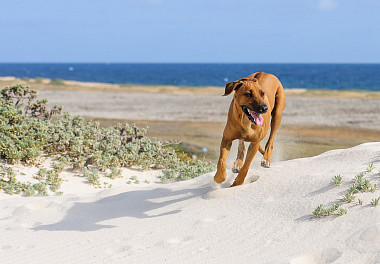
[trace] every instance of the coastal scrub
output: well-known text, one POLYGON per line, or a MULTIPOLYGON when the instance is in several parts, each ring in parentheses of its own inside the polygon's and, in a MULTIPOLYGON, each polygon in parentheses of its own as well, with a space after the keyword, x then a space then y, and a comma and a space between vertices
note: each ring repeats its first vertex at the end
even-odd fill
MULTIPOLYGON (((37 91, 21 84, 17 84, 0 90, 0 157, 10 164, 20 163, 27 165, 37 165, 42 155, 52 158, 58 162, 53 164, 53 170, 49 171, 48 177, 40 177, 55 193, 59 188, 62 181, 59 177, 59 173, 65 169, 71 168, 75 171, 81 171, 88 178, 89 182, 96 185, 98 181, 98 171, 112 179, 120 177, 120 167, 132 167, 142 169, 163 169, 162 182, 186 180, 214 170, 215 166, 211 163, 193 159, 158 140, 153 140, 146 137, 147 128, 139 128, 133 125, 119 123, 107 128, 101 127, 99 123, 87 120, 80 116, 73 116, 68 113, 62 113, 62 107, 55 105, 50 111, 47 107, 47 100, 38 100, 34 102, 37 95, 37 91)), ((6 181, 4 177, 0 177, 0 188, 5 190, 17 185, 16 177, 12 177, 12 181, 6 181)), ((26 194, 43 193, 43 191, 37 192, 29 191, 24 188, 18 188, 26 194)))

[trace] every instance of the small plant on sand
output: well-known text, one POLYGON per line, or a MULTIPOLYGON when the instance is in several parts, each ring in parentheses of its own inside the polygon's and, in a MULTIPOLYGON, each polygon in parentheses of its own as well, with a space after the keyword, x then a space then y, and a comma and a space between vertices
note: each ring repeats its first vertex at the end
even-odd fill
POLYGON ((113 167, 112 166, 111 171, 107 176, 112 179, 114 179, 122 177, 121 172, 122 172, 121 169, 115 168, 117 167, 113 167))
POLYGON ((173 169, 167 169, 163 170, 163 176, 160 177, 161 181, 165 183, 170 182, 187 180, 193 178, 193 175, 201 175, 209 172, 215 169, 215 165, 205 161, 195 159, 187 156, 188 155, 182 155, 186 158, 182 158, 175 163, 173 169))
POLYGON ((344 193, 343 196, 342 200, 347 203, 351 203, 351 202, 355 201, 355 196, 354 198, 353 192, 349 191, 348 191, 344 193))
POLYGON ((313 216, 318 218, 322 216, 340 215, 344 215, 340 213, 343 210, 347 211, 344 209, 340 208, 340 205, 336 203, 328 207, 323 204, 321 204, 315 208, 316 209, 312 212, 313 216))
POLYGON ((371 205, 375 207, 379 205, 380 199, 380 197, 372 199, 370 203, 371 203, 371 205))
POLYGON ((39 169, 37 173, 33 178, 34 178, 40 181, 45 180, 47 176, 48 172, 49 171, 45 168, 40 168, 42 169, 39 169))
POLYGON ((314 216, 319 218, 319 217, 323 215, 325 205, 321 204, 317 206, 312 213, 314 216))
MULTIPOLYGON (((367 163, 366 171, 358 174, 353 178, 353 184, 349 188, 343 195, 341 200, 346 203, 350 203, 354 202, 356 198, 354 194, 361 192, 376 192, 376 184, 373 184, 369 179, 365 178, 365 175, 370 172, 374 169, 374 163, 367 163)), ((315 217, 326 216, 333 214, 343 215, 347 213, 347 210, 342 208, 337 204, 332 205, 334 206, 328 207, 322 204, 315 208, 315 209, 312 213, 315 217)), ((331 179, 332 184, 339 186, 342 182, 342 178, 339 174, 331 179)), ((377 198, 371 200, 371 205, 376 206, 380 203, 380 197, 377 198)), ((363 200, 359 199, 357 201, 357 205, 363 205, 363 200)), ((379 174, 380 176, 380 169, 379 174)))
POLYGON ((35 190, 37 191, 37 195, 40 196, 47 196, 48 194, 47 190, 48 186, 48 184, 41 182, 39 183, 37 183, 32 185, 35 190))
POLYGON ((82 176, 86 178, 88 178, 90 175, 90 170, 89 172, 88 168, 82 168, 82 176))
POLYGON ((347 209, 339 208, 338 213, 339 216, 343 216, 343 215, 347 214, 347 209))
POLYGON ((376 184, 372 184, 369 179, 365 179, 364 177, 364 173, 360 173, 355 176, 353 185, 350 188, 350 192, 354 193, 372 191, 370 192, 374 192, 376 189, 376 184))
POLYGON ((339 209, 340 205, 336 203, 336 204, 331 205, 328 209, 327 207, 327 214, 328 216, 333 214, 339 209))
POLYGON ((98 171, 99 170, 93 169, 91 173, 89 174, 88 179, 89 183, 93 185, 100 185, 99 179, 100 179, 98 171))
POLYGON ((367 163, 366 173, 367 172, 368 173, 372 171, 374 167, 374 164, 372 163, 367 163))
POLYGON ((59 176, 59 172, 57 170, 53 169, 49 171, 48 171, 46 179, 46 183, 48 184, 50 189, 52 192, 56 192, 61 186, 62 180, 59 176))
POLYGON ((336 186, 340 186, 342 183, 342 177, 339 175, 337 175, 332 178, 332 183, 336 186))
POLYGON ((51 165, 53 169, 59 173, 63 171, 64 169, 64 165, 61 161, 60 163, 54 163, 51 165))
POLYGON ((5 193, 12 195, 24 193, 25 196, 44 196, 48 195, 48 187, 52 192, 56 192, 60 188, 62 179, 58 177, 58 173, 54 169, 50 170, 44 169, 40 169, 34 177, 39 182, 33 184, 29 182, 21 182, 16 179, 16 172, 11 168, 0 166, 0 190, 3 189, 5 193))

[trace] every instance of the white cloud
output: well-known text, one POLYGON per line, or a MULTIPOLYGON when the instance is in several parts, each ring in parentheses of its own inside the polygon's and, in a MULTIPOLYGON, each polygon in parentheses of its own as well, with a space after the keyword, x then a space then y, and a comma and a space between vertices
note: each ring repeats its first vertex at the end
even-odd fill
POLYGON ((338 7, 338 2, 335 0, 319 0, 318 7, 319 10, 325 11, 329 11, 333 10, 338 7))

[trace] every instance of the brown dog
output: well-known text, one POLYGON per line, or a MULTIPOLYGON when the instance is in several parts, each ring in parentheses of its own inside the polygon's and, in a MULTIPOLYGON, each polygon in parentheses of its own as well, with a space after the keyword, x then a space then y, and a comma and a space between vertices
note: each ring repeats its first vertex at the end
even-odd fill
POLYGON ((220 155, 214 180, 218 183, 224 182, 226 178, 226 158, 230 150, 233 140, 239 139, 238 155, 233 167, 233 171, 239 173, 232 186, 243 184, 251 163, 258 150, 263 154, 262 167, 270 167, 270 157, 272 152, 274 136, 281 122, 282 114, 286 104, 285 96, 282 85, 276 76, 263 72, 258 72, 240 80, 226 84, 224 96, 228 95, 235 90, 235 95, 232 101, 229 109, 227 123, 223 135, 220 148, 220 155), (270 135, 264 152, 259 143, 266 135, 269 128, 269 123, 272 115, 270 135), (250 143, 245 161, 243 166, 243 160, 245 152, 244 141, 250 143))

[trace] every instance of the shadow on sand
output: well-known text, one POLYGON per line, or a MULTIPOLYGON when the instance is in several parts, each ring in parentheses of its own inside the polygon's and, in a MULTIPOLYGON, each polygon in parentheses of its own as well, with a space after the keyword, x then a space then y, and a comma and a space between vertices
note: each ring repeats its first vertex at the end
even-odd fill
POLYGON ((158 188, 151 190, 138 190, 126 192, 111 196, 92 202, 76 202, 66 213, 65 217, 60 221, 53 224, 37 226, 31 229, 37 231, 41 230, 58 231, 68 230, 77 231, 93 231, 105 228, 112 228, 116 226, 97 224, 100 222, 123 217, 146 218, 151 218, 180 213, 180 205, 172 206, 176 204, 193 198, 202 196, 210 190, 211 186, 207 186, 199 186, 192 189, 171 190, 166 188, 158 188))

